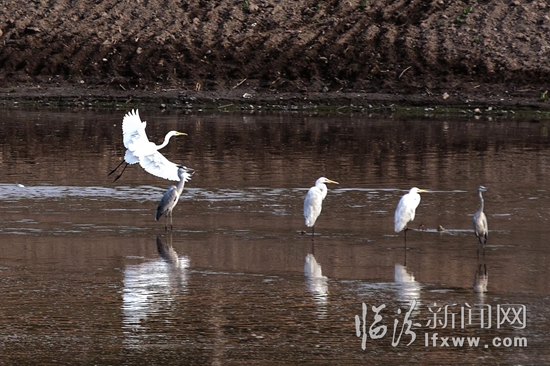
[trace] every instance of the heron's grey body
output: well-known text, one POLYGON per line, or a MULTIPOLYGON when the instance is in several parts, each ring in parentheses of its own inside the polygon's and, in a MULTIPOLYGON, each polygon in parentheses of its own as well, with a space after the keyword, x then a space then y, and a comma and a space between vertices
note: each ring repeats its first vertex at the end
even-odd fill
MULTIPOLYGON (((184 187, 185 182, 189 179, 190 176, 188 172, 188 168, 181 166, 178 169, 178 175, 180 180, 177 186, 170 186, 163 196, 158 206, 155 219, 158 221, 161 216, 165 214, 166 221, 170 218, 170 226, 172 229, 172 212, 177 203, 182 192, 184 187)), ((165 227, 167 230, 167 221, 165 223, 165 227)))
POLYGON ((339 184, 336 182, 331 180, 324 177, 322 177, 316 180, 315 186, 311 187, 308 192, 305 198, 304 203, 304 213, 305 223, 307 227, 312 227, 312 232, 316 221, 320 214, 322 209, 322 203, 325 198, 327 194, 327 188, 325 183, 332 183, 339 184))
POLYGON ((487 191, 488 187, 480 186, 478 188, 478 193, 480 204, 477 212, 474 214, 473 219, 474 230, 475 234, 478 239, 479 244, 485 245, 487 241, 488 235, 488 226, 486 216, 483 211, 484 207, 484 200, 481 192, 487 191))

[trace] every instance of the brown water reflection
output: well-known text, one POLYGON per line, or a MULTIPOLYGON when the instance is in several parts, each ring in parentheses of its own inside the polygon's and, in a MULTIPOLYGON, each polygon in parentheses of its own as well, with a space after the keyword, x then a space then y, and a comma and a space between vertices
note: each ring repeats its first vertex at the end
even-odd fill
POLYGON ((154 221, 155 206, 170 183, 157 178, 132 165, 116 184, 105 175, 123 158, 120 124, 125 111, 66 111, 13 109, 0 111, 0 266, 2 293, 0 325, 1 360, 7 364, 41 363, 82 364, 298 364, 382 364, 540 364, 549 363, 549 254, 549 121, 452 119, 375 118, 364 115, 243 114, 167 113, 141 110, 150 138, 160 143, 166 131, 174 129, 190 134, 173 141, 162 152, 172 160, 197 169, 174 213, 174 232, 166 234, 163 223, 154 221), (330 189, 316 228, 315 244, 303 233, 302 203, 307 189, 323 174, 341 183, 330 189), (393 232, 393 213, 400 196, 413 185, 433 191, 423 195, 405 252, 401 236, 393 232), (478 204, 476 190, 479 183, 488 186, 485 209, 491 230, 485 256, 479 255, 470 220, 478 204), (517 323, 496 327, 497 305, 524 304, 527 310, 524 330, 517 323), (439 337, 480 336, 481 347, 432 347, 431 338, 436 331, 439 337), (430 326, 436 311, 443 315, 445 304, 458 323, 471 308, 472 320, 468 327, 430 326), (367 304, 366 332, 382 324, 388 328, 380 340, 369 335, 362 350, 362 323, 357 337, 356 316, 362 322, 362 303, 367 304), (411 334, 403 331, 399 342, 393 346, 413 299, 417 304, 410 314, 416 339, 410 346, 411 334), (527 339, 527 347, 493 347, 494 338, 527 339), (492 328, 480 328, 480 310, 492 308, 492 328), (375 307, 383 305, 381 321, 375 324, 375 307))

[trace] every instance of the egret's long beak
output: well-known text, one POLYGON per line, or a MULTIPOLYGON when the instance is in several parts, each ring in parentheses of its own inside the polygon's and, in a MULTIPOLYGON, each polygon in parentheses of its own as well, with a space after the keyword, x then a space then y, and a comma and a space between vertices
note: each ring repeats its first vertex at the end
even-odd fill
POLYGON ((328 179, 327 178, 326 183, 340 184, 338 182, 328 179))
POLYGON ((429 193, 429 191, 427 190, 422 189, 418 189, 418 193, 429 193))
POLYGON ((187 136, 187 134, 182 132, 176 132, 176 136, 187 136))

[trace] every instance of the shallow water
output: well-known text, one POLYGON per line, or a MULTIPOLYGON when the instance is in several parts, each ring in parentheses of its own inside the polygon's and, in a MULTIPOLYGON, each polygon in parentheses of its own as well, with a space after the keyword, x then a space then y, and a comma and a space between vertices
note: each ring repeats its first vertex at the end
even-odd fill
POLYGON ((413 118, 384 118, 354 115, 160 113, 154 110, 141 110, 151 140, 160 143, 165 133, 174 128, 190 135, 173 139, 163 152, 169 159, 197 170, 174 211, 174 230, 166 234, 163 220, 154 221, 155 207, 170 183, 131 165, 116 184, 106 175, 123 157, 121 122, 126 111, 0 110, 0 266, 2 297, 0 304, 0 357, 4 363, 82 364, 366 364, 542 364, 550 362, 549 281, 550 217, 548 120, 413 118), (312 242, 301 213, 305 193, 320 175, 340 182, 331 186, 312 242), (393 213, 400 197, 414 185, 426 189, 404 249, 402 234, 393 233, 393 213), (490 231, 485 254, 480 253, 470 223, 478 205, 476 189, 480 183, 490 188, 484 195, 490 231), (453 345, 463 336, 466 343, 479 337, 479 346, 453 345), (487 289, 484 293, 474 292, 473 281, 487 289), (363 302, 367 307, 363 322, 363 302))

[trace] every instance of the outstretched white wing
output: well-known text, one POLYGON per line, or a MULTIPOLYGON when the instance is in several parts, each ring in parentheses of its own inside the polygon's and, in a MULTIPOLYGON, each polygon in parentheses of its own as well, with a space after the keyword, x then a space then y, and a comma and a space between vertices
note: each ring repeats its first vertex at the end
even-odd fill
POLYGON ((142 122, 139 116, 138 110, 132 110, 125 115, 123 119, 122 127, 123 133, 123 142, 125 147, 129 150, 133 152, 138 151, 140 147, 147 146, 149 142, 145 130, 146 126, 146 122, 142 122))
MULTIPOLYGON (((149 154, 141 156, 139 163, 144 170, 151 174, 164 179, 175 181, 179 181, 178 172, 178 165, 170 161, 166 158, 158 151, 155 151, 149 154)), ((185 173, 185 182, 189 181, 191 177, 190 173, 185 173)))
MULTIPOLYGON (((122 125, 123 133, 123 140, 124 144, 127 149, 125 156, 125 161, 129 164, 134 164, 139 162, 143 169, 151 174, 164 179, 175 181, 179 181, 178 172, 178 166, 164 157, 158 150, 158 146, 149 141, 145 131, 146 123, 141 121, 138 110, 132 110, 124 116, 122 125)), ((185 182, 189 181, 191 176, 185 172, 185 182)))

